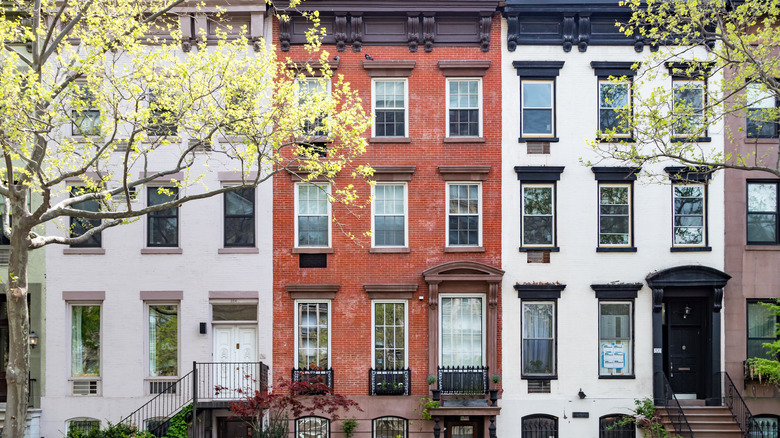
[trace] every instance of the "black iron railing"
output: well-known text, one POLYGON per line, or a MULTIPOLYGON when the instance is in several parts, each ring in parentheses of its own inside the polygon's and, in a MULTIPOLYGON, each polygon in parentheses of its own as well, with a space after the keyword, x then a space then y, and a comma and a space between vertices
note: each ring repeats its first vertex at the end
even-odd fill
POLYGON ((199 401, 216 400, 236 400, 252 396, 256 391, 265 392, 268 386, 268 367, 261 362, 202 362, 194 364, 197 374, 197 393, 199 401))
POLYGON ((694 438, 694 434, 676 397, 667 376, 663 373, 658 373, 663 376, 664 388, 664 404, 669 420, 673 427, 676 434, 681 437, 688 438, 694 438))
POLYGON ((488 373, 488 367, 482 366, 467 367, 438 367, 438 374, 439 388, 442 394, 481 395, 486 394, 489 388, 488 373))
POLYGON ((749 433, 745 436, 752 438, 775 438, 780 436, 780 431, 778 428, 778 424, 775 419, 763 418, 753 418, 751 422, 749 433))
POLYGON ((156 436, 163 436, 168 426, 168 420, 186 406, 193 402, 194 390, 193 382, 196 377, 197 370, 194 369, 176 381, 169 383, 168 387, 120 422, 134 426, 141 430, 146 430, 156 436))
POLYGON ((300 369, 296 368, 291 371, 291 378, 292 382, 307 382, 311 384, 323 384, 332 389, 335 387, 333 386, 334 374, 333 369, 314 369, 306 368, 300 369))
POLYGON ((379 370, 369 369, 369 395, 410 395, 411 374, 411 370, 379 370))
POLYGON ((724 389, 723 400, 724 405, 729 408, 734 419, 738 425, 743 436, 747 436, 750 431, 753 417, 748 407, 727 372, 724 371, 719 373, 722 380, 722 384, 724 389))

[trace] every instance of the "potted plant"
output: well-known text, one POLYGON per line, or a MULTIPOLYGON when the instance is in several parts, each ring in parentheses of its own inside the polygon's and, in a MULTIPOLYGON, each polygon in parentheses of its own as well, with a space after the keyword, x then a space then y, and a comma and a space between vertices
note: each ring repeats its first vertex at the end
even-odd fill
POLYGON ((491 406, 495 406, 497 401, 498 395, 498 390, 499 392, 498 386, 501 381, 501 376, 498 374, 491 374, 490 379, 493 384, 493 388, 489 389, 490 398, 491 406))

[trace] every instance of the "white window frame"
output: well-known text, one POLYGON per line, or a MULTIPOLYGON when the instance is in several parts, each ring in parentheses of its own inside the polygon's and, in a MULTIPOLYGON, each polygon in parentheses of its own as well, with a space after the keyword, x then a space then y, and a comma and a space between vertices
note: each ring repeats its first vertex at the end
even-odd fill
MULTIPOLYGON (((71 111, 71 136, 76 138, 91 137, 96 137, 100 135, 100 121, 101 113, 100 108, 95 105, 95 97, 94 96, 88 101, 84 101, 85 106, 79 110, 73 109, 71 111), (85 133, 81 131, 80 127, 77 126, 77 121, 83 113, 92 111, 97 112, 97 122, 92 126, 97 125, 97 132, 91 132, 85 133)), ((79 88, 79 93, 90 93, 88 84, 84 82, 77 82, 76 86, 79 88)))
MULTIPOLYGON (((371 213, 372 247, 377 248, 405 248, 409 246, 408 225, 409 214, 408 207, 408 183, 386 182, 377 182, 371 189, 371 194, 372 206, 371 213), (377 215, 376 212, 376 186, 399 186, 399 185, 403 187, 404 202, 404 245, 376 245, 376 226, 375 219, 377 215)), ((384 216, 398 216, 396 215, 381 215, 384 216)))
MULTIPOLYGON (((445 186, 445 237, 446 247, 464 248, 473 247, 481 247, 483 244, 483 200, 482 183, 473 181, 448 181, 445 186), (450 201, 450 187, 454 185, 476 185, 478 193, 478 211, 477 215, 478 223, 478 241, 476 245, 466 244, 452 244, 449 240, 450 227, 449 226, 450 213, 449 209, 450 201)), ((467 215, 455 214, 458 216, 470 216, 472 215, 467 215)))
MULTIPOLYGON (((620 183, 606 182, 598 184, 598 246, 601 247, 611 248, 620 247, 633 247, 634 238, 633 231, 633 184, 627 183, 620 183), (614 244, 601 242, 601 226, 602 214, 601 209, 602 205, 601 200, 601 192, 602 188, 628 188, 628 213, 627 217, 628 221, 628 242, 624 244, 622 243, 614 244)), ((621 205, 619 204, 607 204, 610 205, 621 205)), ((611 216, 619 216, 617 215, 608 215, 611 216)))
MULTIPOLYGON (((332 97, 331 78, 313 77, 308 77, 301 79, 296 79, 295 95, 296 99, 296 105, 300 108, 300 103, 301 83, 311 83, 323 81, 325 85, 325 96, 332 97)), ((306 132, 305 130, 301 130, 300 137, 310 139, 327 138, 330 134, 326 129, 321 135, 313 135, 313 133, 306 132)), ((328 117, 328 114, 323 114, 323 119, 328 117)))
POLYGON ((520 100, 520 107, 521 111, 520 115, 521 129, 521 137, 540 138, 556 138, 556 102, 555 98, 556 92, 556 83, 555 79, 521 79, 520 100), (525 85, 531 83, 548 83, 551 85, 550 90, 552 107, 528 107, 528 109, 549 109, 551 113, 551 133, 546 133, 526 132, 526 123, 522 123, 523 119, 523 113, 526 108, 523 103, 523 96, 525 85))
POLYGON ((293 368, 298 369, 299 359, 299 307, 300 304, 319 304, 323 303, 327 304, 328 318, 328 343, 327 347, 328 355, 328 368, 330 368, 332 361, 332 339, 333 335, 332 322, 332 300, 324 299, 303 299, 294 301, 294 347, 293 368))
POLYGON ((181 357, 182 353, 181 332, 181 305, 180 301, 169 301, 144 301, 145 330, 146 334, 144 343, 145 345, 145 359, 147 380, 153 380, 157 381, 164 380, 169 380, 176 381, 181 374, 181 357), (153 376, 151 373, 151 348, 152 348, 149 329, 151 306, 176 306, 177 310, 177 371, 175 376, 153 376))
POLYGON ((404 113, 404 135, 400 136, 383 136, 381 137, 404 138, 409 137, 409 108, 408 85, 408 78, 377 78, 371 80, 372 106, 372 113, 371 111, 372 118, 375 122, 372 125, 372 137, 377 137, 376 133, 376 114, 377 106, 376 101, 377 95, 376 88, 376 84, 380 82, 391 82, 395 83, 399 82, 403 83, 404 89, 404 106, 401 108, 391 108, 391 110, 398 110, 403 109, 404 113))
POLYGON ((697 79, 687 79, 673 78, 672 83, 672 125, 674 137, 690 137, 701 134, 706 137, 708 129, 705 111, 707 104, 707 84, 705 80, 697 79), (676 121, 678 117, 696 117, 686 113, 682 114, 676 113, 674 109, 677 101, 676 92, 677 88, 686 88, 693 84, 698 86, 692 88, 696 88, 701 89, 702 95, 702 107, 699 109, 692 108, 694 115, 698 110, 702 113, 699 119, 700 126, 696 127, 691 125, 692 128, 699 132, 695 134, 689 133, 681 133, 676 131, 676 121), (703 132, 699 129, 703 127, 703 132))
POLYGON ((410 368, 408 359, 409 353, 409 326, 408 313, 409 311, 408 300, 377 299, 379 300, 371 300, 371 323, 372 329, 371 340, 372 362, 372 367, 375 369, 379 369, 376 363, 376 316, 375 312, 377 304, 403 304, 404 308, 404 369, 410 368))
POLYGON ((477 298, 481 299, 482 308, 481 329, 481 345, 482 349, 481 354, 481 365, 484 366, 487 364, 487 344, 486 321, 487 319, 486 294, 441 293, 439 294, 438 319, 438 362, 440 366, 443 362, 443 322, 442 301, 446 298, 477 298))
MULTIPOLYGON (((101 381, 103 376, 102 366, 104 365, 103 355, 105 350, 104 345, 104 331, 103 302, 90 300, 88 301, 78 301, 68 302, 67 308, 68 314, 68 329, 67 333, 68 339, 68 359, 69 381, 86 380, 92 380, 101 381), (96 306, 100 308, 99 349, 99 363, 97 376, 75 376, 73 368, 73 350, 74 346, 73 341, 74 315, 72 310, 76 307, 93 307, 96 306)), ((101 392, 100 389, 101 385, 98 383, 98 396, 101 392)))
POLYGON ((633 376, 635 364, 634 353, 634 300, 613 300, 605 299, 598 302, 598 326, 599 348, 599 377, 623 376, 633 376), (602 350, 605 341, 616 340, 618 338, 607 338, 603 336, 602 329, 602 304, 610 304, 629 305, 629 311, 628 315, 629 319, 629 329, 628 346, 627 351, 624 352, 625 356, 625 363, 628 364, 628 371, 617 373, 604 373, 602 369, 603 361, 602 350))
POLYGON ((708 193, 706 184, 700 183, 672 183, 672 247, 702 247, 706 246, 708 238, 707 233, 707 211, 708 213, 707 197, 708 193), (676 215, 675 208, 675 201, 676 197, 674 188, 680 186, 698 186, 702 188, 702 238, 700 243, 692 244, 675 243, 675 228, 678 228, 675 224, 676 215))
POLYGON ((377 424, 379 421, 391 419, 396 420, 401 420, 403 423, 403 433, 396 436, 396 438, 407 438, 408 432, 409 420, 405 418, 397 416, 391 415, 384 415, 386 416, 379 417, 372 419, 372 438, 376 438, 377 434, 377 424))
POLYGON ((331 434, 331 420, 327 418, 317 415, 308 415, 302 417, 296 418, 294 424, 295 437, 297 438, 301 437, 302 431, 299 430, 299 422, 306 419, 311 418, 315 418, 319 420, 324 420, 326 428, 325 435, 318 435, 318 438, 330 438, 331 434))
POLYGON ((483 102, 482 79, 473 77, 446 77, 445 96, 445 132, 447 138, 478 138, 483 136, 483 102), (478 110, 478 132, 477 136, 463 136, 453 135, 450 132, 450 116, 449 118, 450 109, 478 110), (470 107, 466 108, 450 108, 450 82, 461 82, 463 81, 477 81, 478 99, 478 106, 475 108, 470 107))
MULTIPOLYGON (((554 248, 557 244, 557 234, 556 230, 557 220, 557 196, 555 183, 523 183, 521 186, 521 200, 520 198, 521 208, 520 210, 521 214, 520 221, 522 246, 530 248, 554 248), (524 219, 526 215, 524 211, 525 204, 524 199, 525 199, 524 194, 526 188, 537 188, 540 187, 549 187, 551 190, 551 205, 552 229, 551 233, 552 241, 550 244, 545 244, 529 243, 525 242, 525 228, 524 219)), ((533 217, 541 215, 529 215, 533 217)))
POLYGON ((331 185, 327 183, 310 183, 300 182, 295 184, 294 191, 294 207, 295 211, 294 224, 294 248, 332 248, 332 207, 330 199, 331 195, 331 185), (299 186, 307 185, 316 186, 325 191, 326 195, 328 232, 327 230, 327 245, 317 246, 299 246, 299 186))
MULTIPOLYGON (((520 323, 521 327, 520 342, 520 349, 521 359, 520 363, 521 371, 523 377, 533 376, 531 377, 544 376, 557 376, 558 356, 557 352, 558 342, 557 316, 558 310, 558 303, 556 299, 540 299, 538 300, 523 300, 521 304, 520 323), (536 305, 540 304, 547 305, 551 305, 553 310, 552 333, 552 343, 553 355, 552 359, 553 370, 549 373, 525 373, 523 370, 525 350, 523 345, 525 338, 524 328, 525 322, 523 321, 524 307, 526 304, 531 305, 536 305)), ((526 338, 529 339, 547 339, 545 338, 526 338)))
MULTIPOLYGON (((597 116, 598 120, 598 124, 597 128, 600 133, 602 128, 601 117, 601 110, 612 110, 620 113, 623 108, 627 107, 631 108, 633 113, 632 98, 632 80, 627 80, 613 81, 606 78, 599 78, 598 83, 598 112, 597 116), (601 97, 602 93, 602 85, 605 84, 619 86, 625 86, 627 89, 627 103, 625 107, 602 107, 602 101, 601 97)), ((630 129, 626 133, 621 133, 616 130, 613 136, 617 138, 631 138, 633 135, 630 129)))

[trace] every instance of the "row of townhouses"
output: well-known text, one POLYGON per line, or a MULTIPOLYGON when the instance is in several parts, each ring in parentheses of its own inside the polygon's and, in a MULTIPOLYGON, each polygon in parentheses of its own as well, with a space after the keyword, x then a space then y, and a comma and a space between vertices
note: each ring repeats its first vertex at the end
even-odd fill
MULTIPOLYGON (((32 348, 30 435, 51 438, 131 419, 140 428, 154 429, 187 404, 194 403, 193 437, 248 437, 246 424, 230 415, 228 402, 242 396, 234 391, 213 392, 216 384, 235 389, 253 379, 271 382, 318 378, 362 407, 347 416, 357 420, 356 437, 636 437, 634 425, 610 427, 624 415, 631 415, 637 399, 651 398, 659 407, 680 400, 690 420, 711 407, 715 419, 699 427, 713 429, 719 421, 735 423, 723 400, 739 393, 754 417, 777 429, 780 407, 779 389, 744 375, 745 358, 765 355, 760 343, 774 340, 776 317, 759 304, 778 295, 779 234, 748 228, 753 213, 778 219, 778 180, 742 171, 699 172, 670 161, 639 168, 599 159, 588 142, 599 130, 616 129, 615 76, 630 80, 652 47, 619 31, 613 23, 628 20, 631 12, 611 1, 461 0, 381 1, 307 0, 299 10, 319 11, 330 70, 350 82, 374 120, 361 161, 373 166, 375 185, 358 185, 359 198, 374 200, 358 218, 328 200, 329 182, 305 179, 306 169, 289 169, 258 186, 160 211, 72 247, 51 245, 32 254, 30 277, 32 348), (373 231, 357 244, 342 229, 373 231)), ((309 61, 305 33, 311 22, 296 14, 280 20, 262 2, 234 1, 221 19, 249 27, 254 38, 294 64, 309 61)), ((746 124, 742 117, 712 122, 702 146, 717 151, 743 151, 759 145, 778 147, 777 129, 759 139, 724 135, 746 124)), ((302 438, 343 436, 342 423, 322 415, 291 419, 291 432, 302 438)), ((149 206, 176 194, 168 178, 139 189, 131 202, 149 206)), ((241 182, 242 176, 209 162, 202 185, 216 188, 241 182)), ((697 82, 668 68, 650 86, 697 82)), ((49 234, 66 234, 71 224, 66 220, 49 224, 49 234)), ((0 319, 0 342, 8 349, 8 319, 0 319)), ((216 1, 190 16, 215 14, 216 1)), ((189 36, 198 34, 198 18, 184 27, 189 36)), ((317 67, 310 73, 311 87, 321 86, 317 67)), ((692 48, 692 56, 706 56, 704 46, 692 48)), ((349 175, 340 175, 335 184, 349 184, 349 175)), ((78 188, 83 178, 64 182, 78 188)))

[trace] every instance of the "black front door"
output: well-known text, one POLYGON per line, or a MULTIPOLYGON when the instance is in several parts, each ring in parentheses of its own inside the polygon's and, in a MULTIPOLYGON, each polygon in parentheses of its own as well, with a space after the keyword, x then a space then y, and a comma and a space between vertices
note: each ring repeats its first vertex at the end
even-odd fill
POLYGON ((460 417, 460 419, 449 421, 445 421, 446 432, 445 433, 445 438, 482 438, 483 434, 482 435, 483 422, 481 417, 460 417))
POLYGON ((708 343, 708 333, 705 326, 706 307, 704 300, 691 299, 687 300, 671 300, 666 303, 667 333, 667 343, 666 372, 675 394, 696 394, 697 398, 704 398, 703 387, 706 363, 706 355, 708 343))

